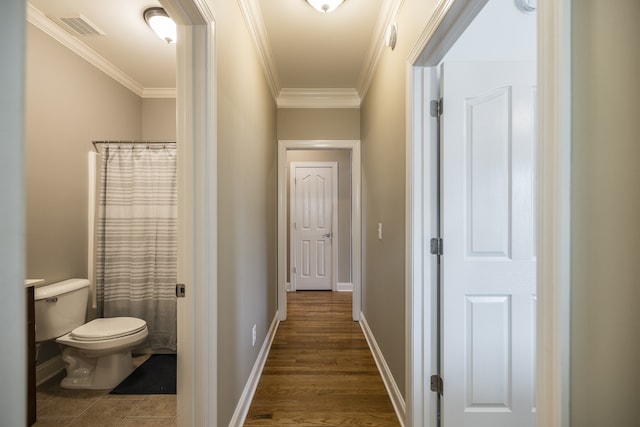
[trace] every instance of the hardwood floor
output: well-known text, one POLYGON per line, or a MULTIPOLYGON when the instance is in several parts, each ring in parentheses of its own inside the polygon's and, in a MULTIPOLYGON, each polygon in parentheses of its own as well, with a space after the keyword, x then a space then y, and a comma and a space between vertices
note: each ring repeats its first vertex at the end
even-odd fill
POLYGON ((280 323, 244 426, 400 426, 398 420, 359 324, 351 320, 351 293, 305 291, 288 294, 288 320, 280 323))

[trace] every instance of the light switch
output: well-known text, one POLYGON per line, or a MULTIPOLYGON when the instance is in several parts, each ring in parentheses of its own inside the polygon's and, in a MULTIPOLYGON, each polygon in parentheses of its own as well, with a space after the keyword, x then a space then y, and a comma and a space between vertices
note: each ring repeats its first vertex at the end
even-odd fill
POLYGON ((383 236, 383 230, 382 223, 378 223, 377 234, 378 232, 378 239, 381 240, 382 240, 383 236))

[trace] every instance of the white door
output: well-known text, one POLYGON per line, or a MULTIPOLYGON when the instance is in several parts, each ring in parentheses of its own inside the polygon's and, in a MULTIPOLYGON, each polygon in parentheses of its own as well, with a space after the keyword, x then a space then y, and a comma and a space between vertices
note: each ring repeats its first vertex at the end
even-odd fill
POLYGON ((290 274, 292 290, 332 290, 334 278, 334 252, 333 248, 334 228, 338 226, 334 217, 337 213, 337 164, 333 162, 321 163, 301 163, 291 162, 291 248, 292 266, 290 274))
POLYGON ((444 385, 442 400, 442 418, 444 427, 533 427, 535 423, 535 342, 536 268, 534 163, 536 72, 535 63, 494 63, 445 63, 441 72, 443 103, 442 142, 442 236, 443 240, 442 275, 442 370, 444 385))

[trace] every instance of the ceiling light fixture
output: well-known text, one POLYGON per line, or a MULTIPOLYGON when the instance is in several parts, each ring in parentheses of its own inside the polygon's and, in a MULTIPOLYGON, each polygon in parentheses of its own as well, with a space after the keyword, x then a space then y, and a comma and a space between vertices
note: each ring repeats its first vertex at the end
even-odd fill
POLYGON ((313 8, 322 13, 328 13, 333 11, 345 1, 343 0, 306 0, 313 8))
POLYGON ((168 44, 176 42, 176 24, 168 15, 164 9, 160 7, 153 7, 145 10, 143 14, 144 20, 159 38, 167 42, 168 44))

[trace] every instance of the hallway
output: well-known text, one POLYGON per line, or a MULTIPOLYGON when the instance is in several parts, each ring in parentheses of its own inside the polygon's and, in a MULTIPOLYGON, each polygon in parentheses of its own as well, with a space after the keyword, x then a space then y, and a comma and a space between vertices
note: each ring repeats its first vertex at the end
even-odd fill
POLYGON ((364 425, 371 426, 399 426, 397 418, 360 326, 351 319, 351 293, 343 293, 320 291, 288 292, 288 320, 280 323, 244 426, 269 426, 273 425, 320 426, 364 425))

